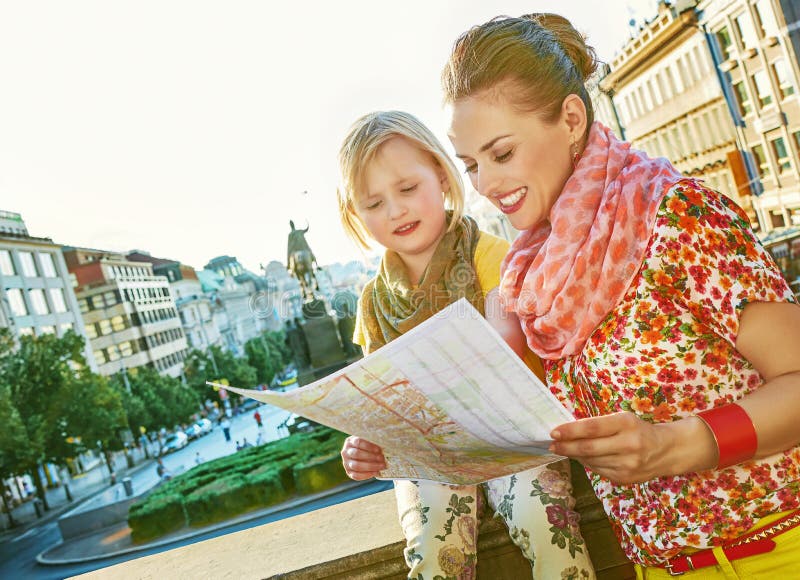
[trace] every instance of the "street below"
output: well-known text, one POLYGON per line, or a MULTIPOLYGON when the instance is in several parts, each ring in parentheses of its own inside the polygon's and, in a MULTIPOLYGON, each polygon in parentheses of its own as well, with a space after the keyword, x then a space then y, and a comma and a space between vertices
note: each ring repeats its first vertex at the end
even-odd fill
MULTIPOLYGON (((283 510, 279 510, 257 518, 164 545, 101 560, 61 566, 44 566, 37 563, 36 556, 62 540, 56 519, 33 527, 18 536, 10 538, 0 544, 0 578, 62 579, 144 556, 161 552, 242 530, 385 490, 391 487, 391 482, 376 481, 283 510)), ((231 421, 231 442, 226 442, 221 428, 216 425, 211 433, 189 443, 186 447, 164 457, 163 462, 170 474, 176 476, 194 467, 198 453, 201 460, 207 461, 236 452, 236 441, 242 442, 245 438, 251 445, 257 441, 259 434, 258 425, 253 417, 255 409, 236 415, 231 421)), ((291 414, 275 407, 265 405, 258 407, 262 420, 261 438, 266 442, 285 436, 278 428, 291 414)), ((130 475, 134 494, 142 493, 158 483, 159 478, 153 463, 130 475)), ((122 483, 117 483, 102 494, 88 501, 99 504, 104 501, 117 501, 125 498, 122 483)))

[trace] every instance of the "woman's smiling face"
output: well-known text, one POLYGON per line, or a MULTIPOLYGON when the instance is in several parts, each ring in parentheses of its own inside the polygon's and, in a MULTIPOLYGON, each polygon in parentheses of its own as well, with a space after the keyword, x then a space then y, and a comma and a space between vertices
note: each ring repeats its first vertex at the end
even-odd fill
POLYGON ((462 98, 448 106, 450 115, 448 135, 455 148, 456 156, 464 162, 473 187, 507 215, 512 225, 518 230, 526 230, 547 219, 551 209, 573 169, 571 152, 573 135, 581 136, 570 121, 568 108, 575 106, 572 94, 565 100, 560 116, 552 123, 544 122, 537 113, 517 111, 501 94, 501 90, 493 90, 490 95, 484 94, 462 98))

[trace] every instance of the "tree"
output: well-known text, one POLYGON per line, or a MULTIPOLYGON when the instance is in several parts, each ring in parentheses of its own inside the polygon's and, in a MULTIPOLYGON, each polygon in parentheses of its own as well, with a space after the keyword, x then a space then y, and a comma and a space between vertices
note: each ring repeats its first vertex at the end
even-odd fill
MULTIPOLYGON (((9 386, 0 384, 0 423, 3 427, 0 431, 0 482, 18 474, 19 466, 23 464, 27 445, 25 438, 25 429, 18 411, 12 402, 9 386)), ((3 503, 11 526, 16 525, 5 492, 5 485, 0 485, 0 494, 2 494, 3 503)))
POLYGON ((138 433, 141 425, 150 431, 156 431, 162 427, 170 428, 175 425, 187 422, 199 409, 199 395, 191 387, 172 377, 159 374, 156 370, 145 367, 128 370, 129 393, 120 377, 114 377, 116 389, 120 394, 128 416, 128 426, 132 432, 138 433))
MULTIPOLYGON (((114 389, 107 378, 90 372, 81 380, 70 383, 62 398, 61 417, 63 428, 51 445, 66 441, 71 434, 73 441, 75 435, 81 437, 77 447, 86 449, 98 445, 104 457, 110 473, 114 472, 110 452, 124 448, 122 433, 128 429, 128 421, 120 393, 114 389)), ((71 456, 68 451, 64 456, 71 456)))
POLYGON ((249 364, 257 371, 257 382, 264 384, 270 384, 276 373, 282 370, 292 359, 292 354, 286 343, 285 333, 281 331, 269 331, 263 333, 260 337, 249 340, 245 345, 245 351, 249 364))
POLYGON ((218 382, 222 379, 226 379, 230 385, 247 388, 253 388, 258 383, 258 375, 256 369, 249 364, 247 360, 234 357, 233 354, 216 346, 211 346, 209 350, 213 355, 213 359, 206 353, 195 349, 190 352, 185 360, 184 372, 188 383, 202 398, 214 400, 218 396, 212 387, 206 385, 206 381, 218 382))
POLYGON ((73 444, 67 443, 67 438, 84 442, 104 441, 113 449, 122 447, 118 429, 125 424, 124 413, 117 393, 108 387, 108 382, 90 371, 83 357, 84 338, 70 331, 60 338, 53 335, 21 337, 17 346, 6 328, 0 331, 0 384, 5 385, 10 408, 4 411, 15 423, 19 437, 26 442, 22 448, 14 449, 14 443, 0 439, 6 462, 10 456, 12 472, 16 474, 28 473, 32 475, 40 498, 48 510, 44 487, 38 467, 46 461, 62 464, 80 450, 73 444))

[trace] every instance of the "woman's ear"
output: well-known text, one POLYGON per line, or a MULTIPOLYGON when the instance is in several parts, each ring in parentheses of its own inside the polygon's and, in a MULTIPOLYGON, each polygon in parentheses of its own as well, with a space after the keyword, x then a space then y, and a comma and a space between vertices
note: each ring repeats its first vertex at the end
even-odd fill
POLYGON ((565 98, 562 104, 562 119, 565 123, 570 134, 578 143, 581 143, 587 129, 587 114, 586 107, 582 99, 577 95, 573 93, 565 98))

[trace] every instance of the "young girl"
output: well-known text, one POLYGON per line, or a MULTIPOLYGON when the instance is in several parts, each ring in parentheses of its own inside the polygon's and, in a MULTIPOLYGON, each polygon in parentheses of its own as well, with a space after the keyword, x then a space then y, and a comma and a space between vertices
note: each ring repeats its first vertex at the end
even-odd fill
POLYGON ((548 385, 579 420, 554 429, 552 451, 581 460, 628 556, 637 564, 639 577, 664 578, 680 573, 693 578, 796 578, 800 562, 800 309, 775 264, 756 239, 743 212, 724 196, 680 175, 665 159, 650 159, 594 121, 584 82, 595 68, 594 54, 567 20, 557 15, 540 14, 519 18, 498 18, 469 30, 457 40, 442 79, 451 114, 449 134, 474 186, 522 231, 505 261, 500 294, 521 320, 530 347, 544 359, 548 385))
MULTIPOLYGON (((367 284, 361 296, 354 339, 368 353, 403 334, 460 297, 465 297, 486 317, 532 368, 540 371, 538 360, 527 351, 516 317, 500 316, 497 289, 500 264, 508 246, 504 241, 480 231, 472 219, 462 215, 463 187, 454 165, 434 135, 414 117, 406 113, 393 111, 369 114, 356 121, 339 152, 343 186, 339 192, 340 215, 346 231, 365 248, 370 238, 386 248, 377 276, 367 284)), ((507 523, 512 538, 532 565, 534 578, 591 578, 595 576, 577 522, 567 461, 487 482, 488 502, 507 523)), ((425 481, 395 481, 395 487, 401 523, 407 542, 405 557, 410 569, 409 578, 428 580, 474 578, 476 560, 478 487, 454 486, 425 481)), ((363 438, 348 437, 341 454, 349 477, 359 480, 377 476, 386 465, 381 449, 363 438)))

